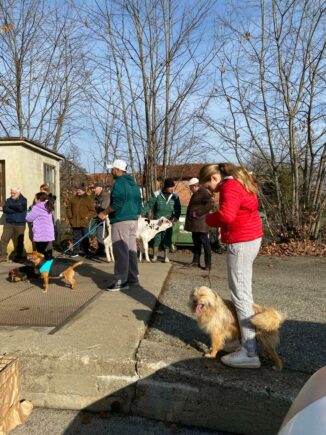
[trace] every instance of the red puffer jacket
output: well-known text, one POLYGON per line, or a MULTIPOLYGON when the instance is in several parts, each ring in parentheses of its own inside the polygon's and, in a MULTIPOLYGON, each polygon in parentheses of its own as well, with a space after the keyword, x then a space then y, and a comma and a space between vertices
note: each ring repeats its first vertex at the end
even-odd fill
POLYGON ((258 210, 258 199, 256 194, 250 193, 243 187, 241 183, 234 179, 230 178, 223 181, 220 186, 219 209, 217 212, 206 215, 206 223, 212 227, 221 227, 221 236, 222 242, 228 244, 254 240, 263 236, 262 223, 258 210))

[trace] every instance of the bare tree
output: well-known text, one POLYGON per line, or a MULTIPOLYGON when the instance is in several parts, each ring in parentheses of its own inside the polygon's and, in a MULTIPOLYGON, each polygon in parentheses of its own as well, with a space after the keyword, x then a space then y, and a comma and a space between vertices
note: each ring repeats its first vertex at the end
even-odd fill
POLYGON ((80 128, 76 120, 77 115, 88 78, 85 57, 83 36, 80 32, 72 10, 67 6, 61 5, 60 9, 52 2, 44 0, 2 0, 0 4, 0 22, 4 31, 0 33, 0 88, 2 103, 0 110, 2 128, 7 135, 17 135, 38 141, 46 146, 58 151, 80 128))
POLYGON ((317 238, 326 201, 325 188, 326 151, 325 130, 325 0, 260 0, 252 3, 249 13, 235 4, 229 15, 219 17, 219 36, 227 41, 222 50, 216 53, 216 64, 218 71, 216 82, 207 99, 206 105, 197 113, 202 122, 217 134, 224 150, 232 149, 240 163, 255 166, 273 187, 273 196, 265 195, 263 203, 273 233, 278 236, 290 236, 297 235, 317 238), (217 116, 210 113, 212 104, 221 101, 221 115, 217 116), (286 171, 290 177, 287 187, 281 180, 286 171), (286 192, 290 184, 290 195, 286 192))
MULTIPOLYGON (((105 78, 116 83, 111 88, 111 94, 120 99, 113 101, 109 94, 104 95, 104 99, 111 102, 102 113, 103 120, 108 112, 123 127, 118 129, 120 146, 115 148, 115 153, 123 153, 123 140, 132 171, 144 170, 147 194, 156 189, 156 168, 158 164, 163 164, 165 176, 168 164, 179 159, 193 159, 204 134, 198 131, 198 122, 194 114, 200 99, 199 93, 205 86, 206 71, 212 59, 211 45, 215 42, 209 39, 209 44, 204 44, 205 32, 199 30, 204 24, 212 2, 197 2, 192 9, 173 0, 165 0, 145 1, 133 0, 109 2, 104 0, 96 2, 96 7, 87 11, 89 25, 99 43, 95 62, 105 78)), ((100 91, 94 91, 95 95, 100 91)))

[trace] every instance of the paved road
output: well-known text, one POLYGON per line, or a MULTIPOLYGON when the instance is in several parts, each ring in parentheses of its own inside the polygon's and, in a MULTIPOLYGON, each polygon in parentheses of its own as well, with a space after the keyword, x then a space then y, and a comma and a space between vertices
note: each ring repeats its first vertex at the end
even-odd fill
POLYGON ((205 430, 204 429, 187 427, 174 424, 166 424, 162 422, 133 416, 126 416, 115 414, 106 414, 99 416, 95 414, 83 413, 79 413, 76 411, 52 410, 42 409, 38 408, 33 410, 31 417, 28 421, 11 432, 12 435, 100 435, 170 435, 175 433, 179 435, 226 435, 225 433, 205 430))
MULTIPOLYGON (((281 340, 279 351, 283 361, 285 370, 295 371, 311 374, 326 364, 326 296, 325 292, 326 272, 326 258, 314 257, 269 257, 259 256, 254 264, 253 289, 254 299, 257 304, 275 307, 285 315, 286 319, 281 330, 281 340)), ((161 304, 153 314, 149 330, 146 335, 147 339, 180 348, 186 346, 199 349, 198 357, 202 354, 209 342, 207 338, 198 328, 192 317, 187 305, 190 292, 195 287, 203 285, 216 289, 222 297, 230 299, 230 293, 228 289, 225 255, 214 255, 212 270, 209 274, 197 268, 190 268, 186 265, 192 260, 190 255, 174 254, 174 265, 160 298, 161 304)))
MULTIPOLYGON (((272 380, 275 390, 287 396, 286 390, 294 379, 298 377, 307 378, 326 363, 325 291, 326 271, 326 259, 302 257, 293 258, 259 257, 255 263, 254 276, 254 298, 257 303, 277 308, 288 317, 281 330, 280 354, 284 363, 284 370, 281 375, 273 372, 269 363, 264 360, 262 369, 248 373, 223 367, 219 361, 208 361, 207 375, 214 375, 222 378, 231 385, 238 385, 242 382, 260 393, 264 385, 268 385, 272 380)), ((209 343, 207 338, 198 328, 187 306, 190 291, 196 286, 207 285, 218 290, 223 297, 230 297, 227 282, 225 255, 213 257, 213 268, 209 275, 199 268, 190 268, 186 265, 191 262, 191 255, 173 254, 173 267, 164 287, 138 354, 138 358, 141 362, 144 356, 141 351, 147 347, 150 351, 149 355, 155 361, 154 349, 158 349, 169 359, 171 355, 189 351, 198 360, 191 360, 192 369, 196 370, 197 364, 200 374, 196 373, 199 380, 203 369, 204 360, 201 355, 209 343)), ((16 435, 42 435, 46 433, 67 435, 78 434, 170 434, 175 432, 182 434, 217 434, 222 432, 212 432, 202 429, 186 428, 138 417, 129 417, 112 414, 102 417, 71 411, 59 411, 35 409, 29 421, 12 433, 16 435)), ((137 309, 132 312, 139 319, 145 318, 143 310, 137 309)), ((232 418, 236 418, 236 408, 231 404, 232 418)), ((165 371, 161 370, 157 373, 163 380, 165 371)), ((158 361, 162 359, 160 354, 158 361)))

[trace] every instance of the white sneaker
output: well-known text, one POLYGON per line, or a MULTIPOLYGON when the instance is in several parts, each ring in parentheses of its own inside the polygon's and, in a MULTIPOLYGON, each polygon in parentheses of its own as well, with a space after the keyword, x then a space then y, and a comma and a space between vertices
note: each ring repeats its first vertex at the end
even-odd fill
POLYGON ((247 351, 245 348, 242 347, 237 351, 229 354, 222 357, 221 359, 222 363, 226 365, 231 367, 242 368, 259 368, 261 365, 260 360, 258 356, 248 356, 247 351))

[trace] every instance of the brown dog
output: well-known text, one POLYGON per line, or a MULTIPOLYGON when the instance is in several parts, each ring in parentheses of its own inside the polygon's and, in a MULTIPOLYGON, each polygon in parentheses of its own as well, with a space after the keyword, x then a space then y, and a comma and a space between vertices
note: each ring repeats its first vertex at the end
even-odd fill
POLYGON ((68 258, 54 258, 50 260, 44 260, 44 255, 38 252, 34 251, 34 252, 27 254, 27 259, 33 263, 35 267, 39 272, 44 282, 44 287, 43 291, 45 294, 48 290, 49 281, 49 277, 63 277, 66 283, 70 284, 72 291, 76 286, 76 280, 74 277, 75 273, 74 268, 83 263, 83 260, 76 261, 68 258))
MULTIPOLYGON (((223 299, 214 291, 207 287, 203 286, 195 289, 191 294, 189 304, 200 328, 210 336, 211 342, 211 351, 204 356, 210 358, 215 358, 218 351, 222 349, 227 340, 233 339, 241 337, 239 325, 235 308, 231 301, 223 299)), ((265 356, 273 361, 276 369, 282 370, 282 363, 276 350, 276 348, 279 343, 279 329, 284 319, 275 309, 260 306, 253 303, 253 309, 256 314, 252 317, 251 322, 256 328, 256 337, 263 347, 264 356, 265 356)))

